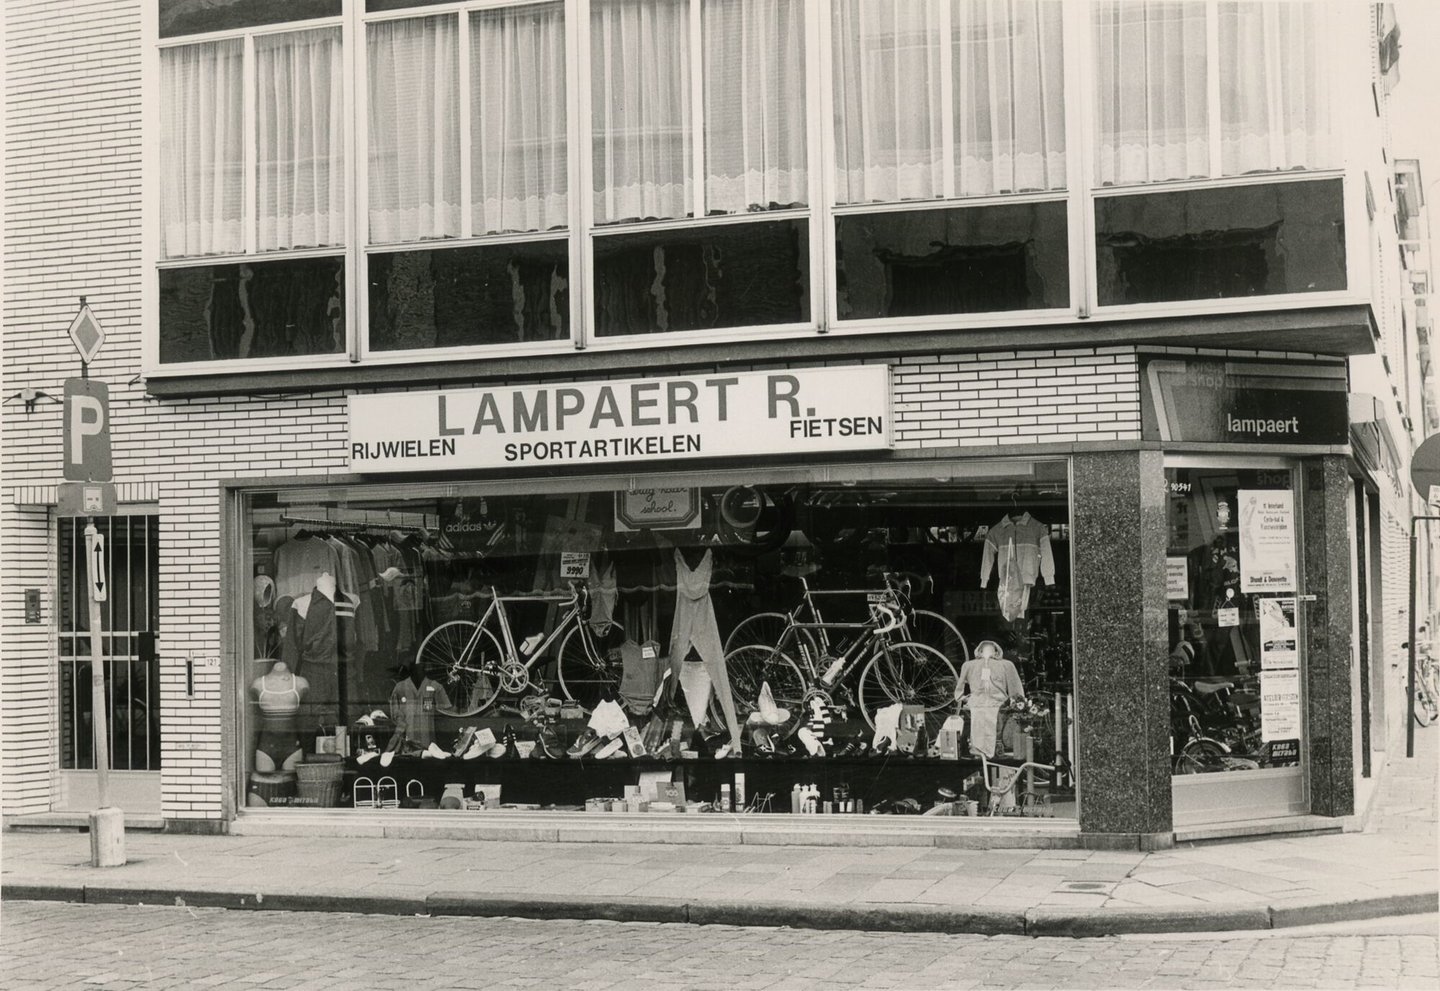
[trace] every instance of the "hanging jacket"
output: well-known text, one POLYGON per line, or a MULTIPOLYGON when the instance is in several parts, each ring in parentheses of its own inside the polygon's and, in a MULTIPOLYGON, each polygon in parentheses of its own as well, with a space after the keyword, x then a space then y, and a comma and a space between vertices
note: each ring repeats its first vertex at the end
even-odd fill
POLYGON ((986 533, 979 585, 983 588, 988 584, 992 568, 998 566, 997 596, 1001 612, 1005 619, 1012 621, 1024 615, 1028 602, 1029 588, 1041 577, 1046 584, 1054 585, 1055 570, 1048 526, 1032 518, 1027 511, 1017 519, 1006 516, 986 533))

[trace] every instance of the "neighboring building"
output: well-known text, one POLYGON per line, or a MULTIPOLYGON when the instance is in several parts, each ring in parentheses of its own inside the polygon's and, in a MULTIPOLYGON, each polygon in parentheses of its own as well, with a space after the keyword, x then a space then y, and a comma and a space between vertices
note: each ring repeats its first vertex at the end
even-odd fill
MULTIPOLYGON (((415 826, 546 837, 651 827, 681 838, 794 837, 790 796, 814 784, 820 811, 965 811, 967 797, 1010 818, 868 818, 863 826, 943 842, 1151 847, 1226 830, 1339 828, 1406 713, 1390 671, 1406 632, 1407 459, 1434 416, 1428 321, 1407 245, 1420 187, 1387 158, 1386 101, 1399 49, 1383 4, 979 0, 587 0, 509 5, 418 0, 14 0, 5 9, 3 804, 8 821, 85 809, 94 803, 83 520, 58 515, 64 381, 81 371, 66 331, 83 296, 108 337, 87 373, 107 385, 118 513, 99 522, 108 542, 106 614, 113 794, 124 809, 184 830, 379 832, 390 802, 443 807, 415 826), (763 805, 776 816, 576 820, 608 799, 763 805), (622 703, 638 733, 594 744, 571 701, 622 703), (1035 762, 1007 792, 989 759, 1035 762), (784 620, 811 588, 824 619, 784 620), (505 815, 471 812, 476 788, 512 807, 505 815), (511 628, 465 626, 497 601, 511 628), (573 582, 586 593, 583 617, 565 604, 573 582)), ((852 817, 805 826, 816 841, 862 842, 852 817)))

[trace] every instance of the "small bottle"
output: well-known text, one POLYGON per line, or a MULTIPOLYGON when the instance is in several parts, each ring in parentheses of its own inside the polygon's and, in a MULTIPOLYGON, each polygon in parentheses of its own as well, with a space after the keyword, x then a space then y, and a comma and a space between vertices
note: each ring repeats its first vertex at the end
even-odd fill
POLYGON ((746 806, 746 794, 745 777, 744 773, 736 773, 734 779, 733 797, 734 807, 737 811, 743 811, 746 806))
POLYGON ((544 638, 543 633, 536 633, 526 638, 521 645, 521 654, 528 656, 539 645, 544 638))
POLYGON ((846 658, 842 656, 834 659, 830 666, 825 670, 820 679, 823 685, 827 687, 832 686, 845 666, 846 658))
POLYGON ((802 812, 801 803, 802 786, 797 782, 792 788, 791 799, 791 810, 792 814, 798 814, 802 812))
POLYGON ((720 786, 720 796, 719 803, 721 811, 729 811, 733 810, 731 788, 729 784, 722 783, 720 786))

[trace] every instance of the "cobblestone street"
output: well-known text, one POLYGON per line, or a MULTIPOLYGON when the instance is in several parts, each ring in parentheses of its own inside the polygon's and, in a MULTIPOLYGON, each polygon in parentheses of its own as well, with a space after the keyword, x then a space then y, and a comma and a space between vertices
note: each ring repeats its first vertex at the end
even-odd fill
POLYGON ((616 988, 773 989, 810 988, 1426 988, 1437 984, 1435 916, 1347 924, 1301 934, 1075 939, 968 936, 502 919, 405 918, 329 913, 244 912, 178 907, 89 906, 59 903, 7 902, 3 906, 4 949, 0 953, 0 986, 11 989, 247 987, 296 991, 415 989, 567 988, 588 991, 616 988))

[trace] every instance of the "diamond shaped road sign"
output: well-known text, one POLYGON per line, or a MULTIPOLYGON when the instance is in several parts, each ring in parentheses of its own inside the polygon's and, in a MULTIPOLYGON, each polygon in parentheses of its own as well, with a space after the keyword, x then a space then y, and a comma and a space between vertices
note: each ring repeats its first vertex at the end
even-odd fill
POLYGON ((84 362, 88 363, 92 361, 103 345, 105 336, 102 328, 87 304, 82 303, 80 310, 70 325, 68 333, 84 362))

